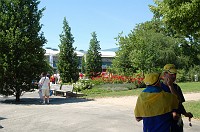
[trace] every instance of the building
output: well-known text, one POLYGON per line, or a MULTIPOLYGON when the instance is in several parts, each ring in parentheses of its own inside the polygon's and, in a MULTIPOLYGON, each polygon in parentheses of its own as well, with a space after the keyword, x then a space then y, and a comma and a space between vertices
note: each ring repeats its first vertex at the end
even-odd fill
MULTIPOLYGON (((49 48, 49 47, 45 49, 46 51, 45 55, 47 60, 51 66, 55 69, 57 69, 57 66, 56 65, 58 61, 58 57, 57 55, 59 54, 59 50, 57 49, 49 48)), ((110 66, 111 66, 112 62, 112 61, 116 55, 114 51, 100 51, 102 59, 102 71, 106 71, 107 67, 110 66)), ((75 53, 76 51, 79 61, 79 69, 81 70, 82 57, 84 57, 86 53, 85 51, 81 50, 76 50, 75 53)))
POLYGON ((117 54, 113 51, 100 51, 102 56, 101 55, 102 59, 102 71, 105 72, 107 68, 107 67, 112 65, 112 61, 116 55, 117 54))

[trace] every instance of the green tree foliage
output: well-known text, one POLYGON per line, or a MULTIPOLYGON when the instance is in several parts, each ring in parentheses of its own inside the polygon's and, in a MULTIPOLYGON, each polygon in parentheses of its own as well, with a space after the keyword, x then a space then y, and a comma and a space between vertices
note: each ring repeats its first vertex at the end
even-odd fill
POLYGON ((0 0, 0 17, 1 15, 0 24, 0 69, 0 78, 1 82, 0 89, 0 93, 6 95, 16 95, 16 101, 20 101, 20 97, 22 92, 30 90, 31 81, 43 71, 46 69, 47 64, 45 60, 45 50, 42 48, 46 40, 44 37, 42 32, 40 32, 41 26, 39 22, 42 15, 43 7, 40 11, 38 8, 39 1, 35 0, 0 0))
MULTIPOLYGON (((3 63, 4 65, 3 61, 3 57, 2 59, 3 55, 0 51, 0 84, 3 84, 3 77, 5 70, 4 72, 3 63)), ((0 86, 0 93, 3 93, 3 87, 0 86)))
POLYGON ((147 22, 137 25, 135 29, 131 31, 131 33, 124 37, 120 36, 118 37, 120 48, 114 61, 113 60, 113 65, 117 68, 122 68, 122 64, 127 64, 125 68, 124 66, 124 71, 129 72, 131 71, 126 69, 127 68, 131 69, 133 73, 135 68, 136 71, 136 69, 144 72, 148 72, 157 71, 161 68, 167 63, 173 63, 177 65, 179 65, 182 63, 178 57, 179 49, 178 45, 180 40, 173 37, 167 36, 166 35, 165 31, 159 22, 151 21, 152 22, 147 22))
POLYGON ((189 61, 188 64, 190 66, 199 65, 200 63, 199 53, 200 49, 200 44, 199 46, 200 40, 200 13, 200 1, 198 0, 165 0, 161 1, 159 0, 155 0, 155 2, 156 6, 150 6, 151 11, 154 13, 155 17, 160 18, 165 24, 165 26, 170 28, 177 34, 179 34, 183 36, 185 40, 185 42, 181 43, 180 46, 182 49, 182 54, 186 56, 189 61))
POLYGON ((198 0, 165 0, 161 1, 159 0, 155 0, 155 4, 158 6, 150 6, 151 10, 158 16, 162 17, 162 19, 167 25, 171 27, 179 33, 183 35, 188 37, 190 36, 195 38, 199 38, 200 24, 200 1, 198 0))
POLYGON ((86 74, 90 77, 94 76, 98 76, 102 71, 102 64, 101 53, 99 51, 101 50, 99 42, 97 39, 97 36, 95 32, 92 32, 91 34, 92 36, 92 40, 91 38, 90 43, 89 50, 87 51, 86 58, 86 74))
POLYGON ((121 32, 116 39, 119 43, 118 44, 120 48, 119 49, 116 53, 116 56, 114 60, 113 58, 112 65, 112 72, 116 72, 116 74, 121 75, 125 75, 127 76, 132 75, 134 75, 132 74, 136 72, 136 69, 131 61, 129 57, 130 51, 130 44, 126 41, 128 41, 128 37, 123 37, 122 34, 121 32))
POLYGON ((136 66, 140 69, 145 71, 152 70, 155 68, 158 68, 166 64, 166 62, 170 63, 174 63, 178 66, 178 59, 176 53, 178 53, 178 44, 179 40, 169 36, 166 36, 164 28, 163 30, 160 22, 160 24, 156 22, 156 24, 153 20, 152 22, 148 22, 141 24, 138 25, 134 30, 134 37, 131 36, 131 34, 129 35, 132 43, 132 49, 133 49, 130 54, 131 58, 131 61, 135 63, 136 66), (158 25, 156 29, 154 25, 158 25), (174 59, 175 60, 177 61, 175 63, 174 59), (160 29, 158 28, 161 27, 160 29))
POLYGON ((73 35, 71 33, 71 28, 69 26, 67 20, 66 22, 66 18, 64 18, 63 23, 63 30, 60 36, 60 40, 61 44, 59 44, 60 51, 58 59, 58 71, 60 72, 60 76, 63 83, 69 83, 76 82, 78 80, 79 76, 78 62, 78 58, 76 52, 75 53, 75 48, 73 47, 74 39, 73 35))

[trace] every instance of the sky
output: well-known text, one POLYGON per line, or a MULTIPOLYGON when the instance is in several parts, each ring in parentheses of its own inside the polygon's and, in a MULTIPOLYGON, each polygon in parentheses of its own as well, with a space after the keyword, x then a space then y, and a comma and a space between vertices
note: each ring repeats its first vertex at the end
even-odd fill
POLYGON ((128 35, 134 29, 137 24, 152 20, 153 14, 149 9, 149 6, 154 4, 153 0, 40 0, 39 9, 44 7, 46 8, 43 12, 43 16, 39 23, 43 25, 41 30, 44 34, 44 35, 47 40, 47 42, 44 47, 49 47, 59 49, 58 46, 60 43, 60 39, 59 35, 63 32, 63 21, 65 16, 71 30, 74 40, 73 47, 76 47, 77 50, 83 50, 87 51, 89 48, 89 43, 92 38, 91 33, 96 32, 99 43, 102 50, 119 47, 115 44, 119 43, 115 39, 119 33, 123 32, 123 36, 128 35))

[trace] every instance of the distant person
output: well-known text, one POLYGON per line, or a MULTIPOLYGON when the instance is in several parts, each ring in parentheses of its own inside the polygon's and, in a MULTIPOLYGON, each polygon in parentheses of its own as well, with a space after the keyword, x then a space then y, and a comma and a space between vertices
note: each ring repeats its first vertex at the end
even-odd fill
POLYGON ((188 112, 187 113, 182 103, 185 102, 185 99, 182 92, 181 88, 175 83, 177 71, 177 69, 176 69, 174 64, 166 64, 163 69, 163 82, 161 84, 162 89, 166 92, 172 93, 173 92, 169 89, 174 89, 176 94, 177 94, 179 101, 179 106, 176 112, 178 115, 178 119, 176 120, 172 120, 172 132, 183 132, 183 122, 181 117, 181 113, 182 114, 187 117, 189 117, 189 119, 190 121, 193 116, 192 113, 188 112))
POLYGON ((46 76, 50 79, 51 75, 48 73, 46 76))
MULTIPOLYGON (((40 98, 40 102, 44 101, 43 100, 42 91, 41 87, 42 89, 42 85, 38 82, 35 83, 38 85, 38 91, 39 89, 38 93, 40 98)), ((40 80, 43 76, 43 73, 41 73, 40 78, 40 80)))
POLYGON ((79 72, 79 79, 83 79, 83 73, 79 72))
POLYGON ((57 73, 57 82, 59 85, 60 81, 60 75, 61 74, 57 73))
POLYGON ((55 78, 53 74, 50 78, 50 79, 53 85, 54 83, 55 85, 55 78))
POLYGON ((42 77, 39 82, 39 83, 41 86, 42 93, 43 99, 43 104, 45 104, 45 97, 47 100, 47 104, 49 104, 50 89, 50 80, 48 76, 47 78, 47 73, 45 72, 42 73, 42 77))
POLYGON ((143 120, 143 131, 146 132, 170 132, 171 126, 171 118, 172 112, 173 110, 178 108, 178 100, 176 95, 169 93, 163 91, 160 86, 160 74, 156 73, 151 73, 146 75, 145 76, 144 83, 145 83, 147 87, 141 93, 138 97, 134 113, 137 121, 143 120))
POLYGON ((58 78, 57 79, 57 74, 52 75, 54 76, 54 84, 57 84, 58 78))

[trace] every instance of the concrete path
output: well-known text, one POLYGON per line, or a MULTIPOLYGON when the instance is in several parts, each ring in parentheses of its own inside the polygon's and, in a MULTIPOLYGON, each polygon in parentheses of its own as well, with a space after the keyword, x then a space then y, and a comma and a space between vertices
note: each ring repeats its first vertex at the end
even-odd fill
MULTIPOLYGON (((107 98, 94 100, 90 100, 78 98, 65 98, 57 96, 53 96, 50 100, 51 105, 40 105, 37 92, 27 93, 21 98, 21 103, 17 104, 13 103, 13 97, 5 98, 0 97, 0 123, 4 128, 0 129, 0 132, 55 132, 53 131, 60 132, 142 132, 142 122, 135 122, 133 111, 134 107, 134 103, 137 97, 132 96, 128 97, 116 98, 107 98), (131 104, 129 103, 131 99, 131 104)), ((192 120, 192 127, 189 127, 187 118, 184 118, 185 125, 184 128, 185 132, 198 132, 200 129, 200 121, 196 120, 192 120)))

